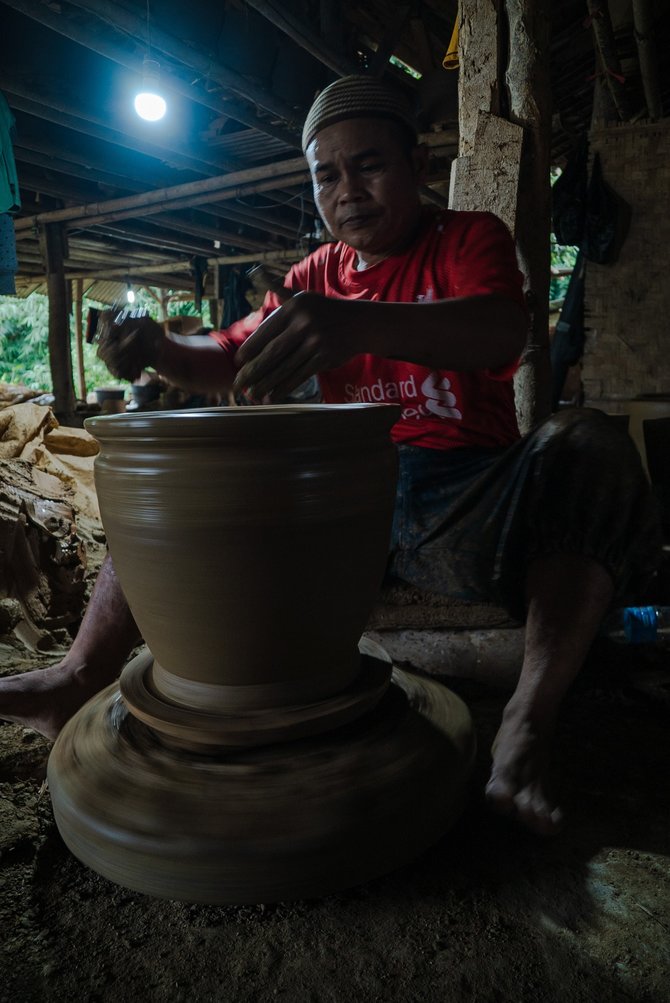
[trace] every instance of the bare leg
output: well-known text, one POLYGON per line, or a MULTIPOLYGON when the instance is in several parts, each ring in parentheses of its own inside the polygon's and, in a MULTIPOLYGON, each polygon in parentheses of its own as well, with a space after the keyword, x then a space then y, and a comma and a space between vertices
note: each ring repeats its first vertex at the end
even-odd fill
POLYGON ((579 671, 611 600, 613 589, 610 576, 600 564, 577 555, 559 554, 533 561, 529 568, 527 587, 529 601, 524 660, 518 685, 503 714, 503 719, 492 749, 493 760, 491 776, 486 789, 488 801, 501 813, 516 815, 528 828, 543 834, 554 833, 560 826, 563 816, 546 791, 546 774, 552 739, 562 699, 579 671))
POLYGON ((140 635, 116 576, 109 554, 102 565, 80 628, 70 650, 58 664, 0 680, 0 718, 31 727, 50 739, 55 738, 64 724, 87 700, 117 677, 132 648, 140 642, 140 635))

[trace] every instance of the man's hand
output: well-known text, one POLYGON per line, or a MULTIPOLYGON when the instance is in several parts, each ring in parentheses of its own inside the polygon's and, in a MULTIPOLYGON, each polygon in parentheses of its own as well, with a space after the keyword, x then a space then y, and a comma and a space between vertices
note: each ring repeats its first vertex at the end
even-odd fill
POLYGON ((165 338, 163 327, 147 316, 133 316, 107 311, 100 322, 100 332, 97 354, 115 377, 133 382, 138 379, 142 371, 148 367, 156 367, 165 338))
POLYGON ((338 367, 365 349, 360 347, 354 325, 356 303, 330 298, 311 292, 299 292, 263 321, 236 353, 235 362, 239 368, 233 388, 237 394, 246 390, 255 400, 262 400, 266 396, 279 400, 285 399, 288 394, 310 377, 320 372, 338 367))

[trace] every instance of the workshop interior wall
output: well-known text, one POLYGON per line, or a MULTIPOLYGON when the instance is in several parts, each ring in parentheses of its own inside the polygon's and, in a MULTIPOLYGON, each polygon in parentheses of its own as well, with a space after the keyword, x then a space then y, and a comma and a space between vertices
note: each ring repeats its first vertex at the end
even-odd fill
POLYGON ((650 394, 670 394, 670 272, 668 267, 670 242, 670 121, 666 119, 658 122, 606 127, 591 134, 591 153, 599 152, 605 181, 630 204, 632 212, 629 231, 616 263, 607 265, 587 264, 585 295, 587 335, 582 374, 585 400, 597 406, 650 394))

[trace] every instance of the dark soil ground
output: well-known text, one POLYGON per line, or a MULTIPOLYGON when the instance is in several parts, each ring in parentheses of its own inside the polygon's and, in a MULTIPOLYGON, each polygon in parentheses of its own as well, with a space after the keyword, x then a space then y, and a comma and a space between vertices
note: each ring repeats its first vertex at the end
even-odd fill
MULTIPOLYGON (((84 867, 66 850, 55 827, 44 773, 50 743, 16 725, 0 725, 0 1001, 15 1003, 34 1001, 148 1001, 152 1003, 283 1000, 287 1003, 400 1003, 526 1001, 663 1003, 670 1000, 670 704, 668 649, 621 649, 604 640, 595 646, 586 669, 566 704, 556 745, 560 787, 569 822, 563 834, 549 841, 534 837, 487 813, 479 798, 488 767, 488 751, 506 695, 467 681, 450 681, 471 708, 479 736, 479 758, 469 806, 455 828, 424 856, 402 870, 359 888, 320 900, 251 907, 212 907, 157 900, 117 887, 84 867)), ((5 646, 2 673, 49 662, 47 658, 23 657, 5 646)))

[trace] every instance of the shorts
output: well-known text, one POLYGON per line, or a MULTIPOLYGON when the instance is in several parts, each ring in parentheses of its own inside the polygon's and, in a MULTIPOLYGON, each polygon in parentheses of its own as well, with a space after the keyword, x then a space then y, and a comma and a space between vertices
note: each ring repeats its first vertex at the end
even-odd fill
POLYGON ((525 583, 527 566, 534 558, 560 553, 578 554, 602 564, 613 579, 616 603, 640 596, 662 559, 661 517, 633 441, 606 413, 594 409, 566 409, 551 416, 512 446, 502 449, 460 448, 446 451, 399 445, 399 477, 386 582, 399 581, 453 598, 500 603, 519 621, 525 618, 525 583))

